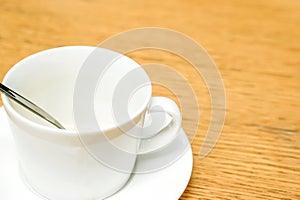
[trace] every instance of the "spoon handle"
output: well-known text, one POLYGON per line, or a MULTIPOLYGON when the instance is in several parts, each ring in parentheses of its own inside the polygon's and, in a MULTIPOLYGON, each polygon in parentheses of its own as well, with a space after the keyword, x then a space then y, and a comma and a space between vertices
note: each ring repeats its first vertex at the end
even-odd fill
POLYGON ((1 82, 0 84, 0 91, 2 91, 8 97, 26 108, 37 115, 49 122, 58 128, 63 129, 65 129, 59 122, 44 110, 32 102, 22 96, 4 85, 1 82))

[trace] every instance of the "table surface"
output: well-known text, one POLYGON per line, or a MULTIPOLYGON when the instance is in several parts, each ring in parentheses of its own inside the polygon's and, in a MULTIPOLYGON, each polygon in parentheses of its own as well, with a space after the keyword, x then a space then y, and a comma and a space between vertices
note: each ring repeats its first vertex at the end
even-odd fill
MULTIPOLYGON (((97 45, 109 37, 126 30, 144 27, 161 27, 176 30, 192 38, 206 49, 215 62, 222 77, 226 92, 226 118, 222 133, 217 144, 207 157, 200 159, 198 155, 209 126, 212 113, 210 97, 205 82, 185 60, 171 53, 154 50, 144 50, 132 52, 127 55, 141 63, 158 63, 166 65, 183 76, 194 90, 196 99, 201 111, 201 118, 198 128, 188 113, 196 111, 191 108, 187 109, 183 116, 183 127, 189 134, 196 133, 192 143, 194 162, 193 172, 189 185, 180 199, 300 199, 300 60, 300 0, 254 0, 250 1, 228 0, 218 0, 206 1, 202 0, 180 1, 167 0, 161 1, 120 1, 68 0, 38 1, 28 0, 20 1, 0 0, 0 81, 13 65, 26 56, 45 49, 69 45, 97 45)), ((173 94, 170 89, 156 84, 153 90, 154 95, 168 96, 175 99, 181 94, 173 94)), ((172 87, 176 87, 179 82, 171 79, 172 87)), ((191 98, 182 91, 181 98, 191 98)))

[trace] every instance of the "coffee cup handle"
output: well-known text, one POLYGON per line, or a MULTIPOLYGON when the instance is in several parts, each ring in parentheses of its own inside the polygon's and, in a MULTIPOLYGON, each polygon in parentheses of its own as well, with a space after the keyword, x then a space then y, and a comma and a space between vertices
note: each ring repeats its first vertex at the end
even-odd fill
MULTIPOLYGON (((152 97, 150 104, 148 108, 148 114, 150 114, 158 112, 162 112, 168 115, 172 118, 171 122, 164 128, 157 133, 153 133, 153 135, 147 136, 148 137, 142 139, 138 153, 139 154, 146 154, 160 150, 165 147, 169 144, 176 138, 181 127, 182 119, 180 111, 176 103, 172 100, 168 98, 164 97, 152 97)), ((155 122, 155 118, 152 117, 151 121, 152 121, 151 125, 154 124, 158 124, 163 125, 161 121, 157 123, 155 122)), ((143 131, 148 132, 149 132, 149 128, 145 127, 144 126, 143 131)), ((160 120, 162 119, 158 119, 156 120, 160 120)), ((151 127, 150 130, 151 132, 151 127)))

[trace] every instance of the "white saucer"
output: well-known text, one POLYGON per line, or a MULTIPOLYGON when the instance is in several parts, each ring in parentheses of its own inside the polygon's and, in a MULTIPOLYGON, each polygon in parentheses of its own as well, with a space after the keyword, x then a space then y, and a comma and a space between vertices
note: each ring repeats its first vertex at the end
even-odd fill
MULTIPOLYGON (((182 128, 177 138, 172 144, 162 151, 148 156, 139 157, 137 164, 137 168, 146 166, 154 160, 157 162, 160 159, 164 159, 171 156, 168 155, 177 151, 185 152, 174 162, 170 163, 167 167, 157 171, 145 174, 133 174, 131 178, 125 186, 117 193, 106 199, 111 200, 118 200, 129 199, 133 200, 137 199, 152 200, 154 199, 159 200, 178 200, 187 186, 192 172, 193 159, 192 156, 192 150, 188 144, 189 142, 182 128)), ((14 147, 14 143, 10 131, 3 107, 0 107, 0 199, 11 200, 43 200, 44 198, 39 196, 30 190, 24 184, 19 176, 17 162, 14 147)))

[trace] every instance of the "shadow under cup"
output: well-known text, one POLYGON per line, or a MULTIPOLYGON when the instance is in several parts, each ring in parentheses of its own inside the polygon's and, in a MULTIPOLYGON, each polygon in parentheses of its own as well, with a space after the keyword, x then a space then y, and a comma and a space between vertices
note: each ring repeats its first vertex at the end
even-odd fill
MULTIPOLYGON (((103 198, 113 194, 125 185, 133 170, 135 163, 140 140, 126 135, 118 126, 120 121, 125 127, 133 121, 137 123, 142 119, 151 98, 151 85, 145 85, 129 95, 130 99, 115 98, 114 91, 120 86, 122 91, 128 91, 132 85, 128 84, 119 85, 120 80, 129 72, 140 67, 137 63, 127 57, 112 51, 100 48, 75 46, 73 47, 63 47, 44 51, 28 57, 18 63, 9 71, 4 80, 5 84, 43 108, 65 126, 67 130, 58 129, 33 114, 10 100, 3 95, 3 101, 15 142, 21 171, 26 183, 41 195, 51 199, 77 200, 103 198), (74 108, 73 104, 75 87, 78 75, 91 54, 95 52, 95 48, 100 57, 119 57, 116 61, 105 70, 105 75, 101 74, 101 80, 97 82, 97 90, 93 93, 94 105, 83 105, 79 110, 90 112, 89 108, 94 108, 93 113, 98 122, 95 126, 100 132, 93 128, 84 130, 80 129, 80 137, 78 133, 78 119, 74 121, 74 108), (126 157, 113 153, 108 150, 104 153, 111 159, 117 162, 123 163, 126 170, 118 170, 106 163, 98 159, 88 151, 87 145, 91 148, 108 145, 107 142, 127 153, 126 157), (116 120, 114 115, 113 102, 119 106, 125 104, 127 108, 129 119, 116 120)), ((87 113, 83 113, 79 118, 84 128, 87 113)), ((144 72, 145 83, 150 81, 146 73, 144 72)), ((95 65, 101 67, 101 58, 98 64, 93 61, 95 65)), ((91 78, 95 78, 96 74, 90 74, 91 78)))

